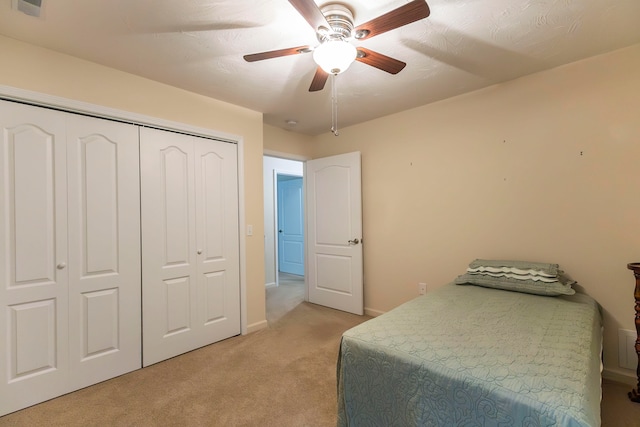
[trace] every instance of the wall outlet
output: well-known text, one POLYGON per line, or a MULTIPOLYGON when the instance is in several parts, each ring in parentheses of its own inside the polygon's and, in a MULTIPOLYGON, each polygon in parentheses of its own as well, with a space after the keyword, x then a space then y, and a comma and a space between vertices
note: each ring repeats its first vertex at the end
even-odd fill
POLYGON ((619 329, 619 349, 618 353, 619 359, 619 366, 622 368, 636 370, 638 363, 638 356, 635 350, 635 344, 637 337, 636 331, 619 329))
POLYGON ((427 293, 427 285, 428 284, 420 282, 422 283, 418 283, 418 291, 420 295, 423 295, 427 293))

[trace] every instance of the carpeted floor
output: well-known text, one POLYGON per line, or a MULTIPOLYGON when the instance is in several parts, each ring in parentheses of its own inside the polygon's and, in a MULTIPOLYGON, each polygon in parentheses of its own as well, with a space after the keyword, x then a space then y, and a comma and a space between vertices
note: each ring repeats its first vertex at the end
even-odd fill
POLYGON ((601 405, 602 427, 640 427, 640 403, 631 402, 626 395, 633 387, 633 385, 623 384, 607 380, 603 380, 603 399, 601 405))
MULTIPOLYGON (((296 277, 285 277, 277 288, 267 289, 267 300, 269 328, 250 335, 231 338, 221 342, 0 418, 0 426, 279 426, 335 426, 336 390, 335 372, 339 340, 343 331, 368 319, 304 302, 304 286, 296 277)), ((626 397, 629 386, 604 381, 603 427, 640 426, 640 405, 629 402, 626 397)))
POLYGON ((153 426, 335 426, 336 405, 336 363, 340 336, 345 330, 362 322, 366 318, 303 302, 304 291, 299 284, 282 283, 279 288, 268 289, 267 295, 270 315, 269 328, 246 336, 235 337, 55 399, 0 418, 0 426, 153 426))

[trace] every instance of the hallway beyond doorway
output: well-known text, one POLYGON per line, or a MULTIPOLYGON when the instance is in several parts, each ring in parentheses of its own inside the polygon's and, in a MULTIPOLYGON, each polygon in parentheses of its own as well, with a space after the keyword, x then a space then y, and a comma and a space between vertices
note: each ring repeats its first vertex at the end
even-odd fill
POLYGON ((279 286, 273 286, 266 289, 266 317, 269 324, 275 322, 304 301, 305 295, 305 288, 304 277, 286 273, 278 272, 279 286))

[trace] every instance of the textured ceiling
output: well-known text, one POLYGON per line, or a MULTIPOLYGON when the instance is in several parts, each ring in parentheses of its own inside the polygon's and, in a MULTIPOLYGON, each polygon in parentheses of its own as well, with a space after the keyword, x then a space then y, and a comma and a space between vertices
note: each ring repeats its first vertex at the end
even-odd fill
MULTIPOLYGON (((0 34, 85 59, 264 113, 264 123, 288 129, 287 120, 296 120, 295 131, 312 135, 330 131, 330 83, 320 92, 307 92, 316 68, 310 53, 250 63, 243 61, 243 54, 307 45, 317 45, 316 33, 286 0, 43 0, 42 17, 36 18, 11 9, 12 0, 0 0, 0 34)), ((395 76, 358 62, 336 78, 339 97, 339 126, 344 127, 460 94, 640 42, 640 0, 428 0, 432 15, 425 19, 355 44, 407 62, 407 67, 395 76)), ((357 26, 404 4, 409 0, 348 0, 339 2, 350 6, 357 26)))

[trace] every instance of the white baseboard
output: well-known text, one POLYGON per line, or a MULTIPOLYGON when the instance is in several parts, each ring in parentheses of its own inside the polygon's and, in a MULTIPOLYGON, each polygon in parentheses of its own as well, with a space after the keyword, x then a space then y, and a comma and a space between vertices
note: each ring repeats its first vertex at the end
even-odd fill
POLYGON ((365 307, 364 310, 365 315, 367 315, 373 317, 377 317, 380 315, 386 313, 383 311, 381 311, 365 307))
POLYGON ((605 379, 616 382, 626 384, 633 386, 637 385, 638 380, 635 374, 631 371, 628 373, 624 371, 612 370, 608 369, 604 369, 602 373, 603 380, 605 379))
POLYGON ((249 334, 264 329, 268 327, 268 323, 267 320, 262 320, 262 321, 251 324, 247 326, 247 329, 246 334, 249 334))
POLYGON ((266 289, 272 288, 277 286, 276 282, 269 282, 271 283, 267 283, 265 286, 266 289))

